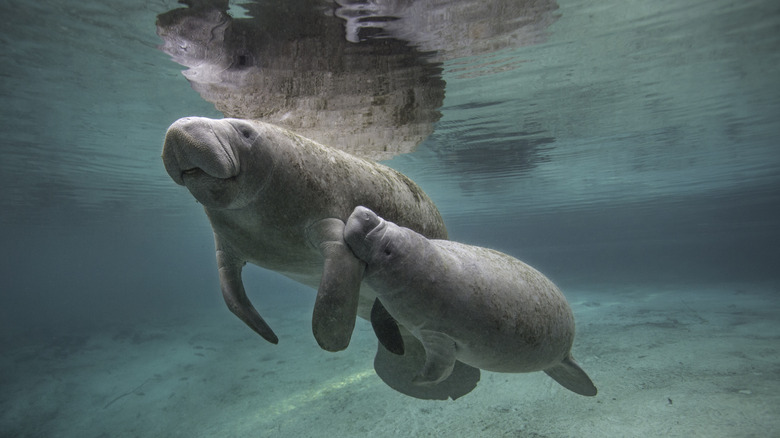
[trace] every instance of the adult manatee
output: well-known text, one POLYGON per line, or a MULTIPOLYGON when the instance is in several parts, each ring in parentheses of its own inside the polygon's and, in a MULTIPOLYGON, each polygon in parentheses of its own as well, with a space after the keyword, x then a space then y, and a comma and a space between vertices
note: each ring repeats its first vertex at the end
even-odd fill
POLYGON ((230 310, 266 340, 277 344, 278 338, 256 310, 246 295, 241 276, 242 267, 248 262, 280 273, 301 283, 318 288, 312 322, 315 337, 321 348, 336 352, 347 347, 354 325, 356 312, 367 318, 375 297, 369 287, 358 296, 364 267, 343 242, 344 223, 356 205, 364 205, 401 224, 432 238, 445 239, 447 234, 442 218, 431 200, 416 184, 402 174, 387 167, 317 143, 279 127, 256 121, 187 117, 172 123, 166 134, 162 157, 167 172, 177 184, 184 185, 203 206, 213 228, 220 282, 223 296, 230 310))

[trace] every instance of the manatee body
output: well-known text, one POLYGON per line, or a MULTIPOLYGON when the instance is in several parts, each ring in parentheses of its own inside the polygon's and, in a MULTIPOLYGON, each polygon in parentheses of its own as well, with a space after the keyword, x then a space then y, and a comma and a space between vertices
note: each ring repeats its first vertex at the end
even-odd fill
POLYGON ((281 128, 264 123, 237 119, 213 119, 189 117, 177 121, 167 130, 162 156, 166 171, 175 182, 186 187, 203 206, 213 228, 221 288, 226 302, 231 311, 267 340, 274 343, 279 340, 247 298, 241 278, 242 267, 248 262, 280 273, 301 283, 319 288, 312 321, 315 338, 324 349, 335 351, 347 347, 354 325, 356 312, 367 318, 375 297, 369 287, 360 292, 363 265, 343 243, 344 223, 356 205, 365 205, 387 217, 430 238, 444 239, 448 236, 443 221, 434 204, 418 186, 405 176, 387 167, 314 142, 281 128))
POLYGON ((384 312, 408 330, 421 341, 426 353, 425 363, 414 380, 420 384, 435 384, 449 377, 457 361, 489 371, 514 373, 544 371, 564 387, 576 393, 589 396, 595 395, 597 390, 587 375, 575 362, 570 353, 575 333, 574 317, 565 297, 553 283, 538 271, 518 260, 500 252, 450 241, 430 239, 414 231, 383 219, 368 208, 357 207, 347 221, 344 238, 349 247, 366 265, 364 281, 378 294, 378 300, 372 313, 372 323, 380 341, 391 349, 403 350, 397 343, 398 337, 384 312))

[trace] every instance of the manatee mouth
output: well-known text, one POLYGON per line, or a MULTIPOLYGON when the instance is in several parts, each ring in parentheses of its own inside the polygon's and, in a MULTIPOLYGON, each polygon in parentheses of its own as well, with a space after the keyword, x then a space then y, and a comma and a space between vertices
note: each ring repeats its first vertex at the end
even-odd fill
POLYGON ((171 177, 179 184, 188 187, 192 186, 192 184, 198 182, 203 183, 205 179, 222 179, 220 178, 209 175, 209 173, 198 167, 191 167, 179 171, 178 178, 171 177))
POLYGON ((203 175, 210 176, 203 169, 195 167, 197 168, 193 168, 182 170, 180 174, 180 178, 183 183, 187 180, 184 178, 196 178, 203 175))

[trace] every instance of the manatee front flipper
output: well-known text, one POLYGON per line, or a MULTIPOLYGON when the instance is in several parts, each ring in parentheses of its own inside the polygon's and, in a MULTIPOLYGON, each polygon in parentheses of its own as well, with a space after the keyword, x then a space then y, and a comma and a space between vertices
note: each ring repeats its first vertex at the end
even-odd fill
POLYGON ((597 389, 588 376, 573 359, 570 354, 559 364, 543 371, 557 382, 566 388, 578 394, 586 396, 595 396, 597 393, 597 389))
POLYGON ((394 318, 390 315, 382 304, 379 299, 375 299, 373 306, 371 310, 370 318, 373 329, 380 343, 389 351, 397 355, 404 355, 404 345, 402 336, 397 323, 394 318))
POLYGON ((422 385, 413 383, 413 379, 419 372, 426 360, 426 354, 420 341, 403 329, 401 329, 405 348, 405 354, 401 356, 392 353, 379 343, 374 362, 374 367, 377 374, 386 384, 395 390, 409 396, 420 399, 433 400, 439 400, 456 399, 472 391, 480 379, 480 370, 460 362, 456 361, 450 376, 438 384, 422 385))
POLYGON ((278 344, 278 338, 270 327, 263 319, 256 310, 247 296, 244 288, 241 276, 241 272, 245 262, 232 256, 222 248, 217 238, 217 250, 216 252, 220 283, 223 297, 230 311, 242 320, 246 324, 266 340, 274 344, 278 344))
POLYGON ((365 264, 356 257, 348 247, 343 238, 344 222, 335 218, 327 218, 314 223, 307 231, 307 237, 310 243, 319 250, 324 258, 324 267, 313 312, 312 325, 314 336, 320 346, 327 351, 340 351, 348 346, 354 327, 357 314, 359 295, 365 264))

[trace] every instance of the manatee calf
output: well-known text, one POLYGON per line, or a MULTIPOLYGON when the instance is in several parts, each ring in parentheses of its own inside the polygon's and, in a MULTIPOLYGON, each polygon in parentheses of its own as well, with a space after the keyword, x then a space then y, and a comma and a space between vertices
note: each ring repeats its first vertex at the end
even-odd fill
POLYGON ((241 276, 242 267, 248 262, 280 273, 299 282, 318 288, 312 324, 315 337, 323 349, 335 351, 347 348, 354 325, 356 312, 367 318, 375 296, 369 287, 359 292, 364 266, 343 243, 344 222, 356 206, 365 205, 387 217, 428 237, 443 239, 448 237, 443 221, 434 204, 418 186, 405 176, 387 167, 320 144, 273 125, 237 119, 216 120, 189 116, 172 123, 166 134, 162 157, 167 172, 175 182, 186 187, 203 206, 213 228, 221 289, 229 309, 255 331, 272 343, 278 342, 277 336, 258 313, 246 295, 241 276))
POLYGON ((565 297, 551 281, 533 268, 518 260, 500 252, 445 240, 432 240, 412 230, 384 220, 368 208, 358 206, 346 221, 344 238, 348 246, 366 265, 364 280, 378 295, 371 317, 378 339, 392 352, 403 354, 402 340, 393 321, 401 324, 422 342, 427 357, 415 380, 418 384, 435 384, 449 377, 457 360, 474 367, 491 371, 519 373, 543 370, 561 385, 578 394, 589 396, 596 395, 597 390, 588 376, 573 359, 570 352, 575 334, 574 319, 565 297))

